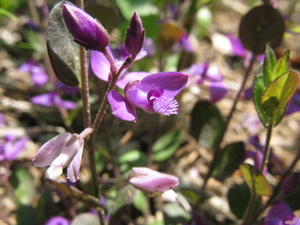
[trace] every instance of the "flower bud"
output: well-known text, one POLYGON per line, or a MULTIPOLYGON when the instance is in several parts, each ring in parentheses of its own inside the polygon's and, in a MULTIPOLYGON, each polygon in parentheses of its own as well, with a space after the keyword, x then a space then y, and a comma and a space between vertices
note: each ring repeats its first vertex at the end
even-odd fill
POLYGON ((178 178, 175 176, 158 172, 148 168, 144 167, 133 167, 130 175, 129 182, 131 184, 136 188, 151 194, 155 194, 157 193, 162 194, 169 190, 178 185, 178 178))
POLYGON ((125 47, 128 52, 132 54, 132 58, 135 58, 138 53, 139 53, 143 46, 144 40, 144 33, 145 31, 142 25, 142 22, 140 18, 136 12, 135 12, 132 17, 131 19, 129 28, 127 28, 127 30, 125 42, 125 47))
POLYGON ((83 10, 74 5, 70 4, 63 4, 63 17, 67 27, 74 38, 74 41, 88 49, 102 51, 109 43, 109 37, 108 33, 98 20, 94 18, 83 10))

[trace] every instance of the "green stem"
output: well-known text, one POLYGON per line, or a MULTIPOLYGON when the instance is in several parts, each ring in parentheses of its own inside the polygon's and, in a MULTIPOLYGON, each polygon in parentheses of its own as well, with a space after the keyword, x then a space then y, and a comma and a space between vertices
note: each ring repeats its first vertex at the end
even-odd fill
POLYGON ((242 225, 244 225, 248 224, 249 218, 251 217, 253 209, 255 205, 255 202, 257 198, 256 192, 255 194, 254 192, 251 196, 251 198, 249 200, 248 206, 244 215, 244 219, 243 220, 242 225))
MULTIPOLYGON (((273 120, 274 119, 270 118, 267 130, 267 134, 263 151, 263 158, 262 163, 260 168, 261 174, 264 171, 269 159, 270 151, 270 144, 273 128, 273 120)), ((254 204, 256 199, 256 195, 254 192, 251 197, 246 211, 242 225, 246 225, 251 223, 252 219, 254 204)), ((253 189, 254 190, 255 190, 254 186, 253 189)))
POLYGON ((267 134, 265 142, 265 145, 263 151, 263 159, 260 169, 260 170, 263 174, 263 172, 267 164, 269 159, 270 149, 270 144, 273 128, 273 120, 270 118, 267 130, 267 134))
POLYGON ((300 158, 300 150, 298 150, 298 152, 292 163, 290 165, 274 189, 273 193, 270 197, 266 203, 263 207, 263 208, 259 210, 256 214, 253 215, 249 221, 249 225, 250 224, 264 212, 268 207, 274 203, 276 196, 280 193, 282 184, 283 182, 288 176, 290 174, 300 158))
POLYGON ((228 127, 231 120, 233 116, 234 111, 235 113, 236 106, 247 81, 252 70, 252 68, 256 60, 256 55, 252 55, 252 57, 250 61, 250 63, 245 72, 243 81, 239 90, 236 96, 230 111, 228 115, 225 123, 219 138, 217 141, 216 147, 214 150, 213 160, 212 161, 209 167, 209 170, 207 174, 204 179, 204 184, 203 182, 202 190, 204 191, 206 187, 208 181, 211 176, 214 169, 217 161, 217 157, 219 154, 221 148, 220 147, 221 144, 223 140, 228 127))

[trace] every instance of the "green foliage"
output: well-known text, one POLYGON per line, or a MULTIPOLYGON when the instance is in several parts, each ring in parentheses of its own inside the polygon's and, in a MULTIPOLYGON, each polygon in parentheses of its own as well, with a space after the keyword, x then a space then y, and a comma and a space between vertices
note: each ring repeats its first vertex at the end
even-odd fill
POLYGON ((260 119, 265 127, 267 127, 269 123, 270 119, 272 119, 273 124, 276 125, 280 122, 284 115, 286 108, 288 102, 296 90, 298 86, 299 82, 298 74, 294 71, 290 70, 289 50, 285 52, 284 56, 277 61, 275 54, 271 48, 267 46, 263 65, 259 69, 254 80, 253 87, 253 98, 256 109, 260 119))
POLYGON ((245 150, 244 143, 242 142, 236 142, 230 144, 226 146, 220 151, 218 156, 217 157, 217 162, 213 172, 213 175, 217 180, 222 181, 229 177, 233 174, 233 172, 237 170, 243 161, 245 157, 245 150))
POLYGON ((47 31, 47 47, 49 56, 54 70, 57 77, 65 84, 69 86, 78 86, 79 84, 80 71, 79 54, 79 45, 73 41, 73 37, 68 30, 64 22, 62 14, 62 1, 54 6, 50 13, 48 22, 47 31))
POLYGON ((139 210, 144 213, 148 210, 148 204, 146 196, 144 192, 140 191, 138 191, 133 201, 133 205, 139 210))
POLYGON ((128 173, 130 172, 132 167, 145 167, 147 164, 147 157, 145 153, 141 151, 137 150, 131 150, 119 156, 118 160, 119 170, 123 173, 128 173))
POLYGON ((198 101, 195 105, 191 113, 190 132, 193 137, 204 147, 208 149, 214 149, 217 144, 222 131, 223 131, 224 123, 222 116, 218 108, 212 103, 208 101, 198 101))
POLYGON ((265 176, 260 172, 261 171, 254 166, 246 163, 240 166, 243 176, 247 184, 250 189, 252 194, 260 195, 265 196, 270 196, 272 193, 272 189, 265 176))
POLYGON ((10 181, 14 189, 14 191, 19 200, 21 204, 26 205, 30 205, 32 202, 36 191, 35 186, 32 175, 29 172, 27 168, 18 168, 13 171, 11 178, 10 176, 10 181))
POLYGON ((173 155, 179 147, 181 143, 181 139, 182 133, 180 130, 172 130, 170 131, 169 131, 162 136, 154 143, 153 148, 153 160, 159 162, 163 161, 167 159, 173 155))

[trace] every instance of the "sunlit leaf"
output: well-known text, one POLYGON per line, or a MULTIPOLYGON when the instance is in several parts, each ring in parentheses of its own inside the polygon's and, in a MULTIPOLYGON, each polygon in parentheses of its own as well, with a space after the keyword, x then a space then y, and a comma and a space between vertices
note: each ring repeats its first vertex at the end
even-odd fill
POLYGON ((250 189, 252 194, 255 194, 265 196, 270 196, 272 193, 272 189, 266 178, 264 176, 255 166, 248 164, 242 164, 240 167, 241 171, 246 182, 250 189))
POLYGON ((92 208, 103 208, 103 206, 100 202, 100 200, 90 195, 84 193, 75 187, 63 182, 61 182, 49 179, 46 179, 46 182, 53 187, 59 190, 63 193, 70 197, 75 199, 84 203, 88 206, 92 208))
POLYGON ((264 86, 266 86, 270 84, 273 81, 272 76, 273 78, 273 73, 276 62, 276 56, 274 52, 270 46, 267 46, 266 48, 263 65, 263 71, 262 71, 264 75, 264 86))
POLYGON ((157 140, 154 144, 152 150, 153 148, 153 160, 158 161, 163 161, 172 156, 178 149, 181 143, 181 139, 182 133, 180 130, 172 130, 166 133, 157 140))
POLYGON ((227 178, 231 176, 233 172, 239 169, 240 164, 242 163, 245 157, 245 150, 244 143, 242 142, 236 142, 230 144, 226 146, 220 151, 218 156, 217 157, 217 162, 213 172, 213 177, 218 180, 223 181, 227 178))
POLYGON ((165 224, 178 224, 179 220, 180 221, 182 225, 183 222, 188 222, 191 218, 191 214, 184 209, 181 205, 174 203, 166 203, 168 204, 164 204, 163 212, 164 214, 164 218, 165 224))
POLYGON ((51 11, 49 16, 47 30, 46 29, 47 39, 47 48, 51 63, 57 77, 65 84, 71 86, 78 86, 79 84, 80 67, 79 54, 79 45, 73 41, 73 37, 68 30, 64 22, 62 14, 62 6, 64 1, 55 5, 51 11))
POLYGON ((215 105, 208 101, 198 101, 195 105, 191 113, 190 131, 192 136, 204 147, 208 149, 214 149, 217 143, 224 126, 224 122, 221 113, 215 105))
POLYGON ((282 108, 286 106, 288 102, 296 90, 299 84, 299 80, 298 75, 295 71, 291 71, 281 75, 271 83, 270 84, 267 88, 263 94, 261 99, 261 103, 265 111, 272 119, 278 116, 282 108))
POLYGON ((289 71, 290 69, 290 50, 287 50, 282 57, 278 59, 275 66, 273 70, 273 73, 271 81, 273 81, 278 78, 278 77, 284 73, 289 71))
POLYGON ((14 189, 14 191, 19 200, 21 204, 27 205, 31 204, 35 195, 36 191, 32 175, 29 172, 26 168, 18 168, 12 171, 12 175, 9 180, 11 183, 14 189))
POLYGON ((147 164, 147 157, 145 153, 139 150, 131 150, 127 152, 126 152, 120 156, 119 156, 117 161, 119 165, 119 170, 123 173, 125 173, 130 172, 132 167, 145 167, 147 164))
POLYGON ((147 199, 144 192, 140 191, 138 191, 136 196, 135 197, 133 201, 133 205, 139 210, 144 213, 148 210, 148 204, 147 199))

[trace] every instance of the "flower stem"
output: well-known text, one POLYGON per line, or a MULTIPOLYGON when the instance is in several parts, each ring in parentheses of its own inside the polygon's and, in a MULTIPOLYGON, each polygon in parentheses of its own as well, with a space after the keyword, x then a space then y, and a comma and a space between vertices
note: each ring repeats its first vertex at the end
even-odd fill
POLYGON ((263 172, 267 164, 269 159, 270 149, 270 143, 272 134, 273 126, 273 120, 270 118, 267 130, 267 134, 265 144, 263 151, 263 159, 260 169, 260 170, 263 174, 263 172))
MULTIPOLYGON (((263 159, 260 168, 261 174, 264 171, 269 159, 270 149, 270 144, 273 128, 273 120, 274 119, 270 118, 267 130, 267 134, 263 151, 263 159)), ((246 225, 251 223, 250 222, 252 221, 251 215, 252 217, 253 213, 254 204, 257 196, 254 192, 251 197, 246 211, 242 225, 246 225)))
POLYGON ((230 111, 228 115, 221 134, 220 135, 219 139, 217 141, 216 147, 214 150, 213 160, 212 161, 209 167, 209 170, 207 174, 204 179, 204 184, 203 182, 202 190, 204 191, 206 187, 208 181, 211 176, 214 169, 217 161, 217 157, 220 151, 220 146, 223 140, 230 122, 233 116, 234 111, 235 111, 237 103, 239 99, 247 81, 252 70, 252 68, 256 60, 256 55, 252 55, 252 57, 250 61, 250 63, 245 72, 243 81, 239 90, 236 96, 230 111))

